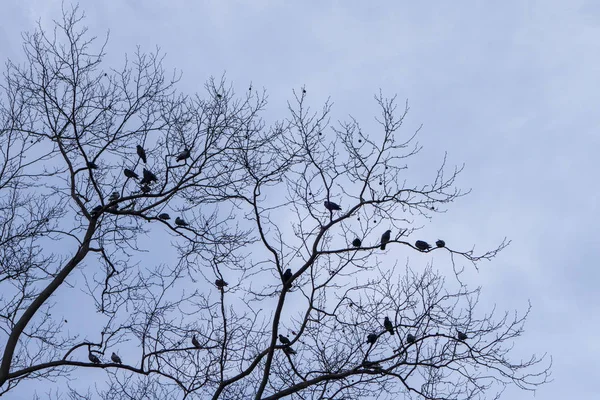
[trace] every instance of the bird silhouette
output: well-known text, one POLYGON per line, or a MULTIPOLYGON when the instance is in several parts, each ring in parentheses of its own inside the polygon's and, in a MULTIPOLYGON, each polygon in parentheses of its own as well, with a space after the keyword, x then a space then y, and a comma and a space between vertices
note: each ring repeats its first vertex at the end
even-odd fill
POLYGON ((415 243, 415 247, 416 247, 421 251, 425 251, 430 249, 432 247, 427 242, 419 240, 418 239, 415 243))
POLYGON ((436 246, 440 248, 445 247, 445 241, 440 239, 436 241, 436 246))
POLYGON ((136 148, 137 153, 140 158, 144 163, 144 164, 148 162, 147 161, 146 154, 144 149, 141 145, 137 145, 136 148))
POLYGON ((283 283, 285 284, 290 280, 292 276, 292 272, 291 269, 287 269, 284 273, 282 279, 283 279, 283 283))
POLYGON ((460 331, 457 330, 457 336, 458 340, 463 341, 467 339, 468 339, 468 337, 464 332, 460 331))
POLYGON ((374 333, 370 333, 367 337, 367 343, 371 344, 375 344, 378 338, 378 335, 374 333))
POLYGON ((222 289, 226 286, 228 286, 228 283, 222 279, 218 279, 215 281, 215 285, 220 289, 222 289))
POLYGON ((353 240, 352 245, 357 248, 359 248, 360 247, 362 243, 360 239, 357 238, 353 240))
POLYGON ((158 218, 162 220, 169 220, 170 218, 169 214, 167 213, 162 213, 158 215, 158 218))
POLYGON ((282 348, 283 352, 288 355, 293 355, 297 354, 295 350, 288 346, 282 348))
POLYGON ((158 180, 157 176, 147 169, 145 168, 143 168, 143 178, 140 182, 140 184, 150 184, 150 183, 158 181, 158 180))
POLYGON ((90 215, 94 218, 100 215, 100 211, 102 210, 102 206, 100 205, 98 205, 91 210, 90 215))
POLYGON ((201 349, 202 346, 201 345, 197 339, 195 335, 193 335, 192 339, 192 343, 195 348, 200 349, 201 349))
POLYGON ((140 186, 140 190, 145 194, 150 193, 152 189, 151 188, 148 184, 144 184, 140 186))
POLYGON ((114 363, 121 364, 122 364, 122 362, 120 358, 116 353, 112 352, 111 359, 114 363))
POLYGON ((291 341, 285 336, 281 334, 278 335, 280 341, 283 345, 288 346, 291 344, 291 341))
POLYGON ((179 153, 176 159, 176 161, 181 161, 185 160, 190 157, 191 154, 189 149, 187 147, 180 153, 179 153))
POLYGON ((95 355, 93 353, 89 352, 88 357, 90 361, 94 364, 100 364, 101 362, 99 358, 95 355))
POLYGON ((138 179, 139 179, 139 177, 135 172, 127 168, 123 170, 124 174, 127 178, 138 179))
POLYGON ((119 199, 120 197, 119 193, 115 191, 111 193, 112 194, 108 197, 108 201, 111 202, 113 202, 119 199))
POLYGON ((370 368, 378 370, 382 368, 380 364, 377 362, 372 361, 364 360, 361 365, 362 366, 365 368, 370 368))
POLYGON ((386 248, 386 244, 390 241, 391 237, 391 230, 388 230, 384 232, 381 238, 381 244, 380 248, 381 250, 385 250, 386 248))
POLYGON ((324 204, 325 208, 331 211, 341 210, 341 207, 337 204, 333 202, 329 201, 325 201, 324 204))
POLYGON ((416 340, 415 336, 413 336, 413 335, 409 333, 406 338, 407 342, 410 344, 414 343, 416 340))
POLYGON ((88 161, 86 164, 89 169, 98 169, 98 165, 96 164, 92 161, 88 161))
POLYGON ((181 226, 188 226, 188 223, 183 219, 179 217, 176 217, 175 222, 176 225, 181 226))
POLYGON ((386 316, 384 320, 384 326, 386 330, 391 334, 389 335, 394 335, 394 329, 392 324, 388 317, 386 316))

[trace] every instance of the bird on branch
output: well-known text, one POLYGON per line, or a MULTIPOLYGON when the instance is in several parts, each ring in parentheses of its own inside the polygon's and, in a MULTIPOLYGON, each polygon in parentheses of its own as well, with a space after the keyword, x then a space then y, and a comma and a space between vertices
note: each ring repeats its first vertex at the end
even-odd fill
POLYGON ((341 210, 341 207, 337 204, 333 202, 329 201, 325 201, 324 204, 325 208, 331 211, 341 210))
POLYGON ((410 334, 408 334, 406 339, 409 344, 411 344, 415 342, 416 340, 415 336, 413 336, 413 335, 409 333, 410 334))
POLYGON ((391 230, 388 230, 384 232, 381 238, 381 244, 380 248, 381 250, 385 250, 386 248, 386 244, 390 241, 391 237, 391 230))
POLYGON ((90 361, 94 364, 100 364, 101 362, 99 358, 95 355, 93 353, 89 352, 88 357, 90 361))
POLYGON ((192 339, 192 343, 195 348, 200 349, 202 348, 201 344, 200 344, 195 335, 193 335, 192 339))
POLYGON ((187 159, 191 156, 191 154, 190 150, 186 147, 181 153, 179 153, 176 159, 176 161, 183 161, 187 159))
POLYGON ((222 290, 225 286, 229 286, 227 285, 229 284, 222 279, 217 279, 215 282, 215 284, 218 288, 222 290))
POLYGON ((359 248, 362 244, 361 240, 357 238, 353 240, 352 245, 357 248, 359 248))
POLYGON ((146 154, 144 149, 141 145, 137 145, 136 148, 137 153, 140 158, 143 162, 145 165, 147 162, 146 154))
POLYGON ((432 247, 427 242, 419 240, 418 239, 415 243, 415 247, 421 251, 426 251, 430 249, 432 247))
POLYGON ((457 330, 457 336, 458 340, 463 341, 467 339, 468 339, 468 337, 464 332, 460 331, 457 330))
POLYGON ((440 248, 446 247, 445 246, 445 241, 440 239, 436 241, 436 246, 440 248))
POLYGON ((176 217, 175 222, 176 225, 181 226, 188 226, 188 223, 183 219, 179 217, 176 217))
POLYGON ((394 335, 394 329, 392 323, 388 317, 386 316, 384 320, 384 326, 386 330, 391 334, 389 335, 394 335))
POLYGON ((112 352, 111 359, 114 363, 121 364, 122 364, 122 362, 120 358, 116 353, 112 352))
POLYGON ((367 343, 371 344, 375 344, 378 338, 378 335, 374 333, 370 333, 367 337, 367 343))
POLYGON ((140 184, 150 184, 150 183, 158 181, 158 180, 157 176, 147 169, 145 168, 143 168, 143 178, 140 182, 140 184))
POLYGON ((170 218, 169 214, 167 213, 162 213, 158 215, 158 218, 162 220, 169 220, 170 218))
POLYGON ((278 335, 280 341, 283 345, 288 346, 291 344, 291 341, 285 336, 281 334, 278 335))
POLYGON ((139 176, 132 170, 126 168, 123 172, 124 172, 124 174, 127 178, 138 179, 139 179, 139 176))

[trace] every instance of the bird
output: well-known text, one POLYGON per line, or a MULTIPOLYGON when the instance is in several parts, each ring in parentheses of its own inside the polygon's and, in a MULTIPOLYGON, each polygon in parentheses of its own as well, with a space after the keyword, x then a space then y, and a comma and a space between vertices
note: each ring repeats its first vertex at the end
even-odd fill
POLYGON ((333 202, 327 201, 325 201, 324 204, 325 208, 329 210, 330 211, 341 210, 341 207, 337 204, 333 202))
POLYGON ((362 243, 360 239, 357 238, 353 240, 352 245, 357 248, 359 248, 360 247, 362 243))
POLYGON ((391 230, 388 230, 384 232, 381 238, 381 244, 380 249, 385 251, 386 245, 390 240, 391 236, 391 230))
POLYGON ((149 193, 151 191, 151 187, 147 184, 144 184, 140 186, 140 190, 145 194, 149 193))
POLYGON ((445 241, 440 239, 439 238, 436 242, 436 246, 440 248, 445 247, 445 241))
POLYGON ((468 337, 464 332, 460 331, 457 330, 457 336, 458 340, 463 341, 467 339, 468 339, 468 337))
POLYGON ((119 193, 115 191, 113 192, 112 192, 108 199, 110 201, 108 202, 113 202, 119 199, 120 197, 119 193))
POLYGON ((367 343, 371 344, 375 344, 377 340, 378 336, 378 335, 374 333, 370 333, 367 337, 367 343))
POLYGON ((150 183, 158 181, 158 180, 157 176, 147 169, 145 168, 143 168, 143 178, 140 182, 140 184, 150 184, 150 183))
POLYGON ((140 158, 145 164, 147 163, 147 159, 146 154, 144 149, 141 145, 137 145, 136 148, 137 153, 140 158))
POLYGON ((191 154, 189 149, 187 147, 180 153, 179 153, 176 159, 176 161, 181 161, 185 160, 190 157, 191 154))
POLYGON ((192 343, 195 348, 200 349, 201 347, 201 346, 197 339, 195 335, 193 335, 192 339, 192 343))
POLYGON ((285 336, 281 334, 278 335, 280 341, 283 345, 288 346, 291 344, 291 341, 285 336))
POLYGON ((98 169, 98 165, 96 164, 92 161, 88 161, 86 164, 89 169, 98 169))
POLYGON ((169 220, 170 218, 169 214, 165 213, 162 213, 158 215, 158 218, 162 220, 169 220))
POLYGON ((292 275, 291 269, 287 269, 284 273, 282 278, 284 283, 284 284, 288 282, 291 279, 292 275))
POLYGON ((100 364, 101 362, 99 358, 95 355, 92 353, 90 351, 88 357, 90 361, 94 364, 100 364))
POLYGON ((283 352, 288 355, 293 355, 297 354, 295 350, 288 346, 282 348, 283 352))
POLYGON ((378 370, 382 368, 381 365, 377 362, 372 361, 364 360, 361 365, 365 368, 372 368, 378 370))
POLYGON ((101 209, 102 211, 102 206, 100 205, 98 205, 91 210, 90 214, 92 217, 96 217, 99 216, 101 209))
POLYGON ((222 289, 226 286, 228 286, 228 283, 222 279, 218 279, 215 281, 215 285, 220 289, 222 289))
POLYGON ((123 172, 126 177, 134 179, 139 179, 139 177, 135 172, 131 170, 126 168, 123 172))
POLYGON ((384 320, 384 326, 386 330, 391 334, 389 335, 394 335, 394 329, 392 324, 388 317, 386 316, 384 320))
POLYGON ((410 344, 414 343, 416 340, 415 336, 413 336, 413 335, 409 333, 406 338, 407 342, 410 344))
POLYGON ((111 356, 111 360, 115 363, 120 364, 122 364, 122 362, 120 358, 117 354, 113 352, 111 356))
POLYGON ((419 240, 418 239, 415 243, 415 247, 416 247, 421 251, 425 251, 430 249, 432 247, 427 242, 419 240))
POLYGON ((179 217, 176 217, 175 222, 176 225, 181 226, 188 226, 188 223, 183 219, 179 217))

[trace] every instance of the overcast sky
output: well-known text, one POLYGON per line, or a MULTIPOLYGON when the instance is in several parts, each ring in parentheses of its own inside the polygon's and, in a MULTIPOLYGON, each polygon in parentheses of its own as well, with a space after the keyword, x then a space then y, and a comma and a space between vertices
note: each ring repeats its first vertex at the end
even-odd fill
MULTIPOLYGON (((483 285, 483 302, 503 310, 525 310, 529 299, 533 306, 524 337, 516 343, 514 356, 549 353, 554 357, 553 382, 537 390, 536 399, 596 399, 600 360, 599 269, 600 237, 597 232, 599 194, 597 158, 600 151, 600 2, 592 0, 510 0, 498 2, 396 1, 197 1, 188 0, 100 1, 81 1, 90 30, 99 36, 110 30, 107 62, 114 66, 120 65, 126 52, 132 53, 137 45, 150 52, 158 45, 167 55, 166 66, 184 71, 181 88, 189 92, 200 91, 209 75, 220 77, 224 72, 236 87, 265 87, 270 97, 266 118, 280 119, 293 90, 305 84, 312 104, 318 106, 331 96, 336 119, 351 115, 368 125, 377 110, 372 96, 381 88, 385 94, 409 100, 411 110, 404 129, 411 130, 423 124, 420 141, 425 147, 420 163, 434 167, 448 151, 450 164, 467 164, 459 185, 474 189, 471 195, 458 201, 424 228, 423 235, 453 240, 480 250, 499 244, 505 235, 514 242, 492 262, 484 263, 471 282, 483 285)), ((45 25, 60 13, 61 0, 3 0, 0 15, 0 58, 21 61, 21 31, 32 30, 39 17, 45 25)), ((509 388, 504 399, 534 399, 532 394, 509 388)), ((412 257, 413 267, 431 260, 427 256, 412 257)), ((436 260, 436 267, 443 268, 442 260, 436 260)))

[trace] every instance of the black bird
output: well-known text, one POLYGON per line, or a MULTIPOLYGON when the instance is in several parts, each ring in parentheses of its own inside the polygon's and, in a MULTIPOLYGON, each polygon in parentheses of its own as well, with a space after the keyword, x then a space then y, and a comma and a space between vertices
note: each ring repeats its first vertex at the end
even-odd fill
POLYGON ((467 339, 468 339, 468 337, 464 332, 460 331, 457 330, 457 336, 458 340, 463 341, 467 339))
POLYGON ((386 230, 388 231, 385 231, 381 238, 381 244, 380 249, 385 251, 386 245, 390 240, 391 236, 391 230, 386 230))
POLYGON ((188 223, 180 217, 176 217, 175 222, 176 225, 181 226, 188 226, 188 223))
POLYGON ((436 246, 441 248, 444 247, 445 247, 445 241, 440 239, 436 241, 436 246))
POLYGON ((139 179, 139 176, 133 171, 129 169, 124 169, 124 175, 129 178, 135 179, 139 179))
POLYGON ((115 363, 122 364, 122 362, 120 358, 117 354, 113 352, 111 356, 111 360, 115 363))
POLYGON ((377 362, 372 361, 364 360, 361 365, 362 366, 365 368, 370 368, 375 369, 377 370, 382 369, 381 365, 377 362))
POLYGON ((137 153, 141 160, 145 163, 147 163, 147 161, 146 154, 144 149, 141 145, 137 145, 136 148, 137 153))
POLYGON ((425 251, 430 249, 432 247, 427 242, 419 240, 418 239, 415 243, 415 247, 416 247, 421 251, 425 251))
POLYGON ((228 286, 228 283, 222 279, 218 279, 215 281, 215 285, 220 289, 222 289, 226 286, 228 286))
POLYGON ((371 344, 375 344, 377 340, 378 336, 378 335, 374 333, 370 333, 367 337, 367 343, 371 344))
POLYGON ((88 357, 90 361, 94 364, 100 364, 101 362, 99 358, 95 355, 92 353, 90 351, 88 357))
POLYGON ((96 165, 93 161, 88 161, 86 164, 88 168, 93 169, 98 169, 97 163, 96 165))
POLYGON ((112 192, 108 199, 109 202, 113 202, 119 199, 120 197, 119 193, 115 191, 116 192, 112 192))
POLYGON ((284 283, 284 284, 288 282, 291 278, 292 277, 292 273, 291 269, 287 269, 284 273, 282 278, 284 283))
POLYGON ((158 218, 162 220, 169 220, 170 218, 169 214, 165 213, 162 213, 158 215, 158 218))
POLYGON ((280 341, 283 345, 288 346, 291 344, 291 341, 285 336, 281 334, 278 335, 280 341))
POLYGON ((283 352, 288 355, 293 355, 297 354, 295 350, 288 346, 282 348, 283 352))
POLYGON ((413 335, 409 333, 410 334, 408 334, 406 339, 409 344, 411 344, 415 342, 416 340, 415 336, 413 336, 413 335))
POLYGON ((327 201, 325 201, 324 204, 325 208, 331 211, 341 210, 341 207, 337 204, 333 202, 327 201))
POLYGON ((144 184, 140 186, 140 190, 145 194, 149 193, 152 189, 151 188, 148 184, 144 184))
POLYGON ((200 343, 198 341, 195 335, 193 335, 192 339, 192 343, 195 348, 200 349, 202 347, 200 343))
POLYGON ((176 161, 181 161, 185 160, 190 157, 191 154, 189 149, 187 147, 180 153, 179 153, 176 159, 176 161))
POLYGON ((147 169, 145 168, 143 168, 143 178, 140 182, 140 184, 150 184, 150 183, 158 181, 158 180, 157 176, 147 169))
POLYGON ((97 217, 100 213, 101 209, 102 211, 102 206, 100 205, 98 205, 91 210, 90 214, 93 218, 97 217))
POLYGON ((392 324, 388 317, 386 316, 384 320, 384 326, 386 330, 391 334, 389 335, 394 335, 394 329, 392 324))
POLYGON ((358 248, 360 247, 362 243, 360 239, 357 238, 353 240, 352 244, 353 246, 358 248))

